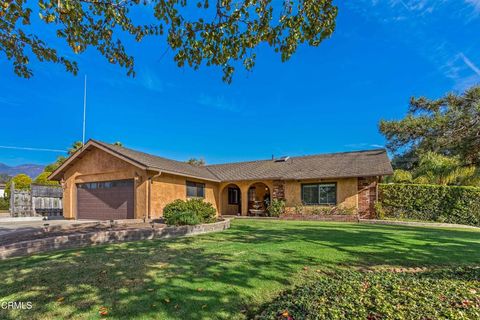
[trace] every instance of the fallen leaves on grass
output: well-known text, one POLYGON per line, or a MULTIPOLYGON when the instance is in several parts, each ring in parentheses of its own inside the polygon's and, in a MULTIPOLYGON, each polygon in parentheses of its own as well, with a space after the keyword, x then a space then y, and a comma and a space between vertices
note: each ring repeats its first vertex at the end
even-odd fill
POLYGON ((105 316, 108 315, 108 308, 104 306, 103 306, 99 308, 99 313, 101 316, 105 316))

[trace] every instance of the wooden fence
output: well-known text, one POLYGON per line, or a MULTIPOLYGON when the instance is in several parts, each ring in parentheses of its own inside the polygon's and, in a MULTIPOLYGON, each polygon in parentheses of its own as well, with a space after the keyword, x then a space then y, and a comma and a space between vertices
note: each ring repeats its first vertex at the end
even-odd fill
POLYGON ((63 216, 63 204, 62 199, 63 195, 63 191, 61 187, 47 186, 32 184, 30 190, 16 190, 12 181, 10 201, 10 215, 15 217, 22 216, 34 216, 61 217, 63 216))

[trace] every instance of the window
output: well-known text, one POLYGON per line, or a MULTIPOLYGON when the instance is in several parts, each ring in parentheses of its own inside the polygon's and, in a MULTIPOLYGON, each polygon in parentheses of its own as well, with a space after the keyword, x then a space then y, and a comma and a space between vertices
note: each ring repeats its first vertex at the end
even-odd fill
POLYGON ((119 187, 125 187, 133 185, 132 180, 115 180, 117 181, 112 181, 94 182, 77 184, 77 187, 81 189, 107 189, 119 187))
POLYGON ((187 197, 195 197, 204 198, 205 194, 204 195, 205 184, 203 183, 194 182, 190 181, 187 181, 186 184, 186 193, 187 197))
POLYGON ((306 205, 336 205, 336 183, 325 183, 321 184, 302 184, 302 202, 306 205))
POLYGON ((228 204, 231 205, 238 205, 239 203, 239 189, 234 187, 229 187, 228 190, 228 204))

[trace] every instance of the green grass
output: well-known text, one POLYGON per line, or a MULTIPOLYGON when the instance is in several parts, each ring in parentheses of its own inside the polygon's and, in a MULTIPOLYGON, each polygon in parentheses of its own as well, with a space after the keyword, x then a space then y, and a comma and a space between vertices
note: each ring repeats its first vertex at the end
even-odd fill
POLYGON ((318 269, 329 270, 387 266, 405 267, 459 265, 480 265, 480 232, 473 230, 318 222, 235 220, 229 230, 219 233, 179 239, 135 242, 50 253, 0 262, 0 301, 33 301, 32 310, 10 311, 0 310, 0 319, 100 319, 99 309, 107 306, 109 318, 168 319, 188 319, 209 318, 232 319, 245 317, 245 312, 254 312, 257 307, 274 298, 281 291, 301 283, 318 269))

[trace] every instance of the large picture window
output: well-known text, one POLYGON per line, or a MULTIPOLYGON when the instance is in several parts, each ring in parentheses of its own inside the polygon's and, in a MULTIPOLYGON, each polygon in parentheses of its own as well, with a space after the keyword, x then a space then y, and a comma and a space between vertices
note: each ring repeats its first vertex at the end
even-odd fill
POLYGON ((193 182, 191 181, 187 181, 186 184, 187 193, 186 195, 187 197, 191 197, 204 198, 205 196, 205 191, 204 193, 205 185, 204 183, 193 182))
POLYGON ((302 184, 302 202, 306 205, 336 205, 336 183, 319 183, 317 184, 302 184))

